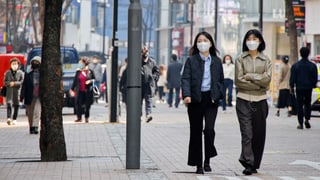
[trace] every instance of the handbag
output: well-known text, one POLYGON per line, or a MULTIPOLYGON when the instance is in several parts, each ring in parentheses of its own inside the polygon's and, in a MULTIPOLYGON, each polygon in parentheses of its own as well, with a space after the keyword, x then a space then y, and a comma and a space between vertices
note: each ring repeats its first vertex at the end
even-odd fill
POLYGON ((4 97, 6 96, 7 89, 6 86, 3 86, 1 89, 0 95, 4 97))
POLYGON ((95 98, 99 98, 100 96, 100 91, 98 87, 94 85, 92 91, 93 89, 93 95, 95 98))

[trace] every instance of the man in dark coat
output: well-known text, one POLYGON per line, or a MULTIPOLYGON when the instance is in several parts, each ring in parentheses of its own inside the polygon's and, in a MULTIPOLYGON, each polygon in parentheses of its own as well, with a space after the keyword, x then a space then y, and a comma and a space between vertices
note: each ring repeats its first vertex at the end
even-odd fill
POLYGON ((310 51, 307 47, 302 47, 300 50, 300 54, 302 58, 302 59, 294 64, 291 69, 290 85, 291 93, 294 93, 294 86, 296 89, 296 95, 298 107, 298 123, 297 129, 303 129, 303 122, 304 122, 307 129, 311 128, 311 126, 309 122, 311 114, 311 101, 312 91, 316 86, 318 79, 317 67, 314 63, 310 62, 308 58, 310 51), (305 117, 305 123, 303 120, 305 117))
POLYGON ((159 68, 156 64, 156 63, 153 59, 149 57, 149 51, 147 47, 143 47, 142 50, 142 65, 141 69, 142 87, 141 85, 142 93, 142 97, 141 101, 142 103, 144 98, 145 102, 145 106, 146 120, 147 123, 151 121, 152 119, 151 113, 152 103, 152 98, 155 92, 156 84, 157 79, 158 81, 159 75, 159 68))
POLYGON ((173 99, 173 95, 175 90, 175 107, 178 108, 180 101, 180 90, 181 72, 183 66, 182 63, 181 63, 177 61, 177 56, 174 54, 172 54, 171 57, 172 62, 169 64, 167 72, 167 88, 169 89, 168 100, 169 107, 172 107, 173 99))

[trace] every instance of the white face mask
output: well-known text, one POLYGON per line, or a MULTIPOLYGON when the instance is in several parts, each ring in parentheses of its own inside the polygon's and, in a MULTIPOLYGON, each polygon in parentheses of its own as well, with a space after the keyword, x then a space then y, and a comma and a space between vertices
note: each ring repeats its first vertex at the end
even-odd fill
POLYGON ((258 46, 259 48, 260 43, 256 41, 246 41, 246 44, 249 50, 257 50, 258 46))
POLYGON ((201 43, 197 43, 197 48, 198 48, 200 52, 205 53, 203 52, 208 52, 210 48, 211 47, 210 42, 199 42, 201 43))
POLYGON ((226 64, 230 64, 231 62, 231 60, 227 59, 225 61, 226 64))
POLYGON ((11 65, 11 69, 14 71, 16 71, 18 69, 18 65, 11 65))

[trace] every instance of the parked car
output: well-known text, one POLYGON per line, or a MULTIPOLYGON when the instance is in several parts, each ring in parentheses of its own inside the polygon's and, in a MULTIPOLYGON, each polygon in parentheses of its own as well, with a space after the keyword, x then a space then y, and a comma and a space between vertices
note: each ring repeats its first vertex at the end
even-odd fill
MULTIPOLYGON (((7 70, 10 69, 10 59, 14 58, 15 57, 19 59, 21 63, 20 69, 24 71, 26 63, 26 60, 23 54, 0 54, 0 87, 0 91, 4 85, 4 75, 7 70)), ((0 105, 4 104, 4 99, 1 95, 0 98, 0 105)))
MULTIPOLYGON (((61 46, 60 50, 61 54, 62 70, 62 76, 64 91, 64 100, 63 107, 70 107, 74 108, 74 113, 76 113, 75 103, 75 99, 74 97, 70 95, 69 91, 72 85, 73 80, 78 66, 79 57, 78 52, 74 47, 61 46)), ((30 63, 31 59, 35 56, 41 56, 41 51, 42 53, 41 47, 35 47, 28 53, 27 62, 27 72, 31 71, 30 70, 30 63)))

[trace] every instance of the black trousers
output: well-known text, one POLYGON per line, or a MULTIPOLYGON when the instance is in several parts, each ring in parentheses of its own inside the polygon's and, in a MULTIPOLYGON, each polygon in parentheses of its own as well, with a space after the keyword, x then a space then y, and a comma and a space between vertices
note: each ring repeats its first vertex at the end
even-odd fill
POLYGON ((218 107, 218 103, 213 103, 210 96, 210 92, 203 92, 202 95, 202 101, 199 103, 193 103, 191 102, 188 106, 188 112, 190 127, 189 153, 188 154, 188 165, 193 166, 201 166, 203 162, 202 147, 202 133, 204 133, 205 160, 206 159, 213 157, 217 155, 216 149, 214 145, 215 134, 214 127, 217 114, 218 107), (205 126, 203 130, 203 118, 205 121, 205 126))
POLYGON ((77 99, 77 116, 78 120, 81 119, 82 114, 85 114, 85 118, 89 118, 90 114, 91 101, 88 99, 87 99, 88 97, 86 93, 86 92, 79 91, 79 93, 77 99), (83 105, 85 105, 85 108, 83 108, 83 105))
POLYGON ((265 142, 266 132, 266 120, 268 113, 268 105, 266 99, 258 102, 252 102, 237 98, 236 106, 236 110, 240 126, 241 136, 241 141, 242 147, 241 154, 239 160, 242 165, 246 168, 250 167, 255 169, 259 169, 263 154, 265 142))
POLYGON ((303 125, 303 118, 307 119, 305 120, 310 120, 311 114, 311 103, 312 89, 298 89, 296 90, 297 106, 297 113, 298 121, 300 125, 303 125))
POLYGON ((18 115, 19 105, 13 105, 11 103, 7 103, 7 118, 11 118, 11 115, 13 120, 16 120, 18 115), (12 105, 14 107, 14 111, 13 115, 12 117, 12 105))

